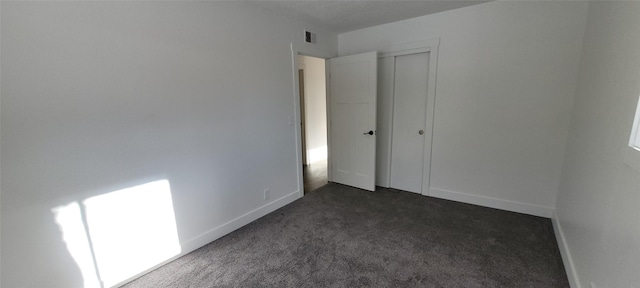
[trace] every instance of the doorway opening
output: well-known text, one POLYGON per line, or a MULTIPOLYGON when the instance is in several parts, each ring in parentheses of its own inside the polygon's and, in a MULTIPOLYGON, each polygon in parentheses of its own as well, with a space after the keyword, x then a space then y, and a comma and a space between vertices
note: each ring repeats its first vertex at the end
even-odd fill
POLYGON ((297 55, 300 104, 301 133, 303 173, 304 185, 304 194, 308 193, 327 184, 328 180, 327 157, 328 159, 327 122, 327 105, 326 76, 325 59, 302 55, 297 55))

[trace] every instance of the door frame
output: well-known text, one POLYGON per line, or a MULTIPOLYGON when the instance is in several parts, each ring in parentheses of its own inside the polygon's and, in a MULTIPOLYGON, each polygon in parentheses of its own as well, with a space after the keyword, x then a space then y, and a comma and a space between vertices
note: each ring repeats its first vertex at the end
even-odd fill
POLYGON ((304 70, 305 72, 304 65, 300 65, 298 69, 299 89, 300 105, 301 105, 300 109, 301 117, 300 115, 301 137, 301 146, 302 162, 303 166, 308 164, 308 150, 306 144, 306 117, 305 98, 304 100, 305 92, 305 88, 304 81, 305 77, 304 70))
MULTIPOLYGON (((428 196, 430 188, 431 166, 435 107, 438 51, 440 40, 439 38, 429 39, 392 45, 379 51, 378 55, 378 59, 419 53, 429 52, 428 82, 426 112, 425 123, 425 141, 423 153, 424 157, 423 162, 423 178, 421 192, 422 195, 428 196)), ((386 182, 389 186, 391 174, 391 166, 392 134, 392 130, 390 136, 387 140, 387 149, 388 157, 386 165, 386 182)), ((387 114, 391 116, 388 120, 388 127, 392 128, 393 123, 394 95, 392 99, 392 104, 382 109, 388 109, 387 114)))
MULTIPOLYGON (((300 92, 298 72, 299 63, 297 59, 299 55, 325 59, 325 75, 326 97, 327 103, 330 103, 329 75, 328 62, 327 60, 337 56, 337 53, 333 53, 316 47, 291 43, 292 63, 293 85, 293 104, 294 108, 293 115, 293 123, 298 123, 294 126, 295 148, 295 153, 298 188, 297 187, 298 198, 304 197, 304 185, 302 160, 301 125, 301 113, 300 92)), ((327 145, 327 173, 328 181, 332 181, 331 168, 331 152, 330 145, 327 145)), ((331 133, 330 117, 327 117, 327 143, 331 143, 330 133, 331 133)), ((330 115, 330 105, 326 104, 327 115, 330 115)))

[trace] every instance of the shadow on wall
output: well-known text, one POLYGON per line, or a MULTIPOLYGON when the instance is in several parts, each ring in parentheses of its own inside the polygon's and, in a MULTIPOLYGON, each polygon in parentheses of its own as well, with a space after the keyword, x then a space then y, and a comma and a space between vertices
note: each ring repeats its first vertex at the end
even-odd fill
POLYGON ((83 288, 112 287, 178 255, 181 251, 177 230, 169 180, 163 179, 115 191, 56 207, 51 210, 62 234, 63 239, 70 254, 79 268, 83 279, 83 288))
MULTIPOLYGON (((35 265, 46 265, 50 262, 45 259, 55 259, 56 265, 49 265, 44 269, 38 269, 41 271, 45 271, 46 275, 39 275, 23 282, 28 283, 26 287, 43 287, 52 283, 64 283, 69 285, 69 287, 83 287, 83 277, 81 274, 80 268, 74 258, 72 258, 65 248, 65 244, 62 238, 58 238, 50 239, 42 236, 42 239, 34 239, 33 242, 35 242, 31 249, 40 250, 36 252, 41 258, 35 265), (53 246, 53 249, 45 249, 45 244, 53 246)), ((52 218, 48 218, 48 222, 41 222, 38 228, 48 235, 56 235, 56 228, 52 218)), ((12 258, 9 263, 22 262, 19 266, 22 269, 34 268, 32 263, 27 264, 28 259, 12 258)), ((6 229, 6 226, 3 226, 3 234, 10 233, 13 229, 6 229)), ((31 241, 28 238, 23 236, 24 241, 31 241)), ((3 251, 3 255, 6 255, 6 251, 3 251)), ((8 286, 3 283, 3 287, 8 286)))

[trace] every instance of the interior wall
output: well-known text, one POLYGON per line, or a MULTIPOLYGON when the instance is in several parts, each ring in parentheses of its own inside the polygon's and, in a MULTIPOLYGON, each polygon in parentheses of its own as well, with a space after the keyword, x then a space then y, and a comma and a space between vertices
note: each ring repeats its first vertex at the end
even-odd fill
POLYGON ((307 56, 299 56, 300 63, 304 65, 305 113, 306 140, 308 160, 309 164, 327 159, 327 121, 326 92, 325 59, 307 56))
POLYGON ((640 162, 640 152, 633 150, 628 146, 634 114, 640 92, 640 41, 638 37, 640 30, 640 3, 616 1, 599 2, 590 2, 575 101, 557 205, 557 217, 556 228, 559 233, 561 250, 565 253, 565 265, 569 264, 568 271, 570 279, 574 279, 575 287, 636 287, 640 281, 640 212, 640 170, 632 169, 632 161, 640 162))
POLYGON ((432 153, 430 195, 460 201, 548 217, 552 215, 558 188, 574 91, 587 7, 587 2, 514 2, 496 1, 345 33, 339 35, 339 55, 386 49, 391 45, 435 38, 440 38, 437 74, 435 112, 432 153))
MULTIPOLYGON (((168 180, 181 255, 191 251, 299 197, 298 160, 296 153, 295 116, 291 42, 305 48, 303 30, 311 28, 318 34, 316 49, 337 52, 337 36, 320 28, 286 19, 246 3, 210 2, 1 2, 1 97, 2 197, 1 218, 2 232, 2 287, 81 287, 83 281, 80 268, 68 250, 61 228, 54 218, 55 208, 96 198, 114 191, 157 180, 168 180), (264 200, 265 188, 270 188, 270 199, 264 200)), ((157 199, 151 198, 140 205, 138 214, 143 216, 157 199)), ((146 227, 140 225, 140 231, 111 236, 120 239, 132 239, 146 227)), ((112 211, 114 218, 121 211, 112 211)))

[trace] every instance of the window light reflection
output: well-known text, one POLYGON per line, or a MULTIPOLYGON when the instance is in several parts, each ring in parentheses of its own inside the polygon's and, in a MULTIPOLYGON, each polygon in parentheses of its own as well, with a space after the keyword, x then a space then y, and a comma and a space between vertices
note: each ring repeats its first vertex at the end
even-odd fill
POLYGON ((159 180, 93 197, 82 201, 82 206, 76 203, 53 209, 62 231, 70 253, 81 268, 85 281, 85 287, 100 287, 94 285, 95 278, 102 280, 104 287, 112 287, 177 255, 181 252, 177 231, 169 181, 159 180), (83 230, 86 225, 88 231, 83 230))

